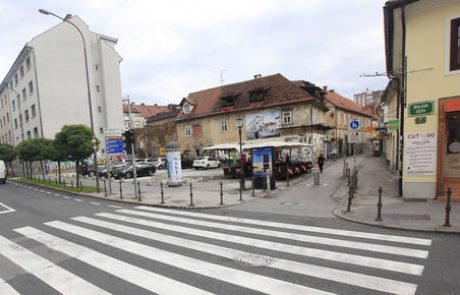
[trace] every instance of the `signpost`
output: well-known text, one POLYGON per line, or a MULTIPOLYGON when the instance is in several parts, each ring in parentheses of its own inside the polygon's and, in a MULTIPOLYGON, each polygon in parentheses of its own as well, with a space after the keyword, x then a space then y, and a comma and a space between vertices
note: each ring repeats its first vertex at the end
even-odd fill
POLYGON ((409 116, 421 116, 430 115, 434 113, 434 101, 426 101, 422 102, 414 103, 409 104, 409 116))
POLYGON ((356 166, 356 143, 360 143, 360 131, 362 128, 362 124, 361 119, 355 118, 356 119, 351 119, 348 125, 348 137, 349 143, 353 143, 353 148, 354 166, 356 166))
POLYGON ((108 157, 107 162, 107 175, 109 182, 109 193, 112 194, 111 172, 111 156, 117 155, 121 155, 125 153, 124 147, 124 143, 122 139, 122 131, 119 129, 108 129, 107 127, 105 134, 106 153, 108 157))

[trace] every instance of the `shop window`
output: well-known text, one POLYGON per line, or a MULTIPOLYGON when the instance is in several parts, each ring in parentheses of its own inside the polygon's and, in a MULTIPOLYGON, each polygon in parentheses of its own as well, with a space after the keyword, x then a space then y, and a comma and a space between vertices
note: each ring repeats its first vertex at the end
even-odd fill
POLYGON ((451 34, 450 43, 451 47, 450 54, 450 69, 451 71, 460 69, 460 18, 458 18, 451 21, 451 34))
POLYGON ((447 152, 445 164, 446 164, 446 168, 445 175, 451 177, 460 177, 460 111, 445 114, 446 116, 446 137, 447 141, 446 152, 447 152))

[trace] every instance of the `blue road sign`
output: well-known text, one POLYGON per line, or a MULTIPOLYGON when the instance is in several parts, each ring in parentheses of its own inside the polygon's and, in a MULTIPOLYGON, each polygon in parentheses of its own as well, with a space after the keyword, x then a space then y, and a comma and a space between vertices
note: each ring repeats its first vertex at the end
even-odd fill
POLYGON ((358 130, 360 129, 360 125, 361 125, 359 120, 351 120, 349 124, 350 129, 354 130, 358 130))
POLYGON ((121 139, 119 140, 107 140, 106 143, 106 150, 107 154, 122 154, 125 152, 124 149, 124 143, 121 139))

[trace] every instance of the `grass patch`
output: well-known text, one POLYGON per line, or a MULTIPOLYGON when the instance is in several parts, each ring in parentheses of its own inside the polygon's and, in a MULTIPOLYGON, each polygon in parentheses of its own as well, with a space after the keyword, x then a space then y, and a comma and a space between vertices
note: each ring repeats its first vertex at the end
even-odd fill
POLYGON ((52 188, 56 188, 71 192, 80 193, 78 192, 89 193, 94 193, 97 191, 95 187, 83 185, 81 189, 74 186, 73 188, 68 182, 64 187, 64 183, 58 183, 57 184, 55 180, 48 181, 48 180, 39 179, 23 178, 19 178, 20 181, 27 183, 39 185, 52 188))

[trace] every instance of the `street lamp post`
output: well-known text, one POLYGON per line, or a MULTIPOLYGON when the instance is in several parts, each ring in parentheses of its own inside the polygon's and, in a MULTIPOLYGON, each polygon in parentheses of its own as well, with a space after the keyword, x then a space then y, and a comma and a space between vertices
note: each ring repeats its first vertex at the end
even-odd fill
MULTIPOLYGON (((91 129, 93 136, 93 140, 96 141, 96 135, 94 127, 94 123, 92 109, 92 103, 90 87, 89 75, 88 66, 87 53, 86 42, 82 32, 76 25, 69 20, 69 14, 64 18, 61 17, 52 12, 42 9, 38 9, 39 13, 47 15, 51 15, 61 20, 70 24, 77 30, 81 37, 83 45, 84 60, 85 66, 85 70, 87 87, 87 91, 89 107, 90 121, 91 129)), ((95 149, 93 143, 93 158, 96 175, 96 187, 98 194, 100 190, 99 183, 99 177, 97 171, 98 166, 97 161, 97 146, 95 149)))
POLYGON ((236 120, 237 122, 238 129, 239 135, 239 139, 240 159, 240 188, 241 190, 245 189, 244 167, 243 165, 242 158, 243 155, 242 150, 242 132, 243 122, 244 124, 243 118, 238 117, 236 120))

